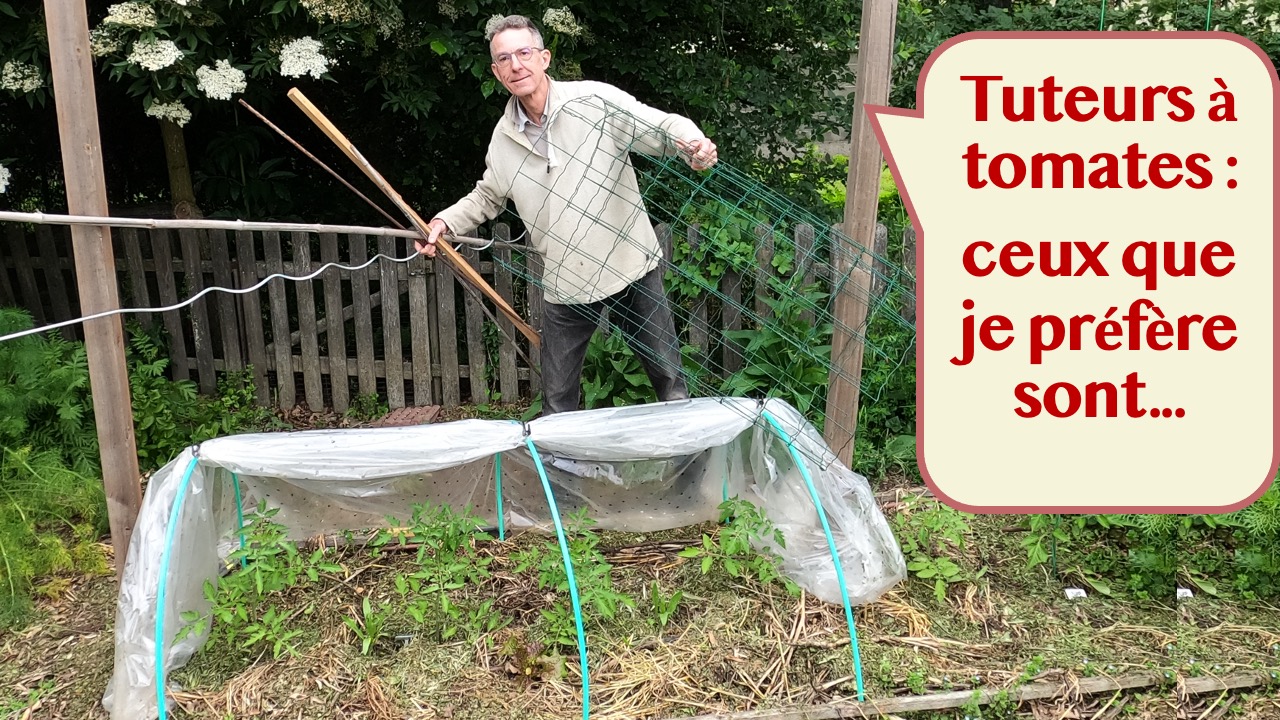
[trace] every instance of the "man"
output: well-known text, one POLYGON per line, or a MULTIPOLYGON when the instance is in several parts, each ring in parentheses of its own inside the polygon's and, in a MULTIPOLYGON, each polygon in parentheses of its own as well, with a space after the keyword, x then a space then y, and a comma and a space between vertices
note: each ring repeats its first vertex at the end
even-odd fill
POLYGON ((436 240, 444 233, 465 234, 499 214, 510 199, 527 228, 533 248, 544 257, 544 308, 542 345, 543 415, 579 409, 582 369, 588 344, 606 308, 618 323, 644 367, 660 401, 688 399, 678 342, 662 282, 661 249, 643 205, 629 151, 661 156, 680 153, 694 170, 706 170, 717 162, 716 147, 691 120, 646 106, 615 86, 589 81, 556 81, 546 74, 552 57, 534 23, 524 16, 509 16, 492 25, 488 33, 494 74, 512 96, 490 138, 484 175, 472 192, 431 219, 426 243, 417 242, 419 252, 434 257, 436 240))

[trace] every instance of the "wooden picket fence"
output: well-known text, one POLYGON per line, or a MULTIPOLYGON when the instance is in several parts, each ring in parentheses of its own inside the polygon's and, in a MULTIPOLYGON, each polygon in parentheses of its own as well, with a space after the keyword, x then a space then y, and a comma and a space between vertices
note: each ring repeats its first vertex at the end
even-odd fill
MULTIPOLYGON (((196 381, 202 394, 216 392, 219 374, 251 368, 260 404, 288 409, 300 404, 346 412, 359 395, 375 394, 391 408, 490 401, 495 390, 503 399, 532 398, 540 391, 537 353, 502 317, 497 367, 491 367, 485 343, 493 344, 490 316, 443 260, 417 257, 407 262, 377 261, 358 271, 331 268, 309 281, 274 279, 258 290, 241 294, 214 292, 179 310, 127 315, 150 329, 157 323, 169 340, 172 379, 196 381)), ((209 287, 248 288, 271 274, 310 275, 329 262, 358 267, 378 253, 399 259, 413 254, 412 239, 351 234, 114 228, 112 234, 121 305, 132 309, 172 306, 209 287)), ((38 325, 81 317, 69 231, 64 226, 7 224, 0 248, 0 305, 28 308, 38 325)), ((478 272, 536 329, 540 329, 543 299, 538 284, 523 279, 541 277, 540 258, 497 243, 481 257, 474 249, 458 248, 478 272)), ((720 332, 742 328, 741 315, 727 304, 708 315, 706 304, 692 309, 688 340, 709 350, 720 332)), ((720 290, 736 300, 743 280, 730 272, 720 290)), ((797 226, 796 245, 812 244, 813 228, 797 226)), ((723 365, 732 371, 741 360, 724 347, 723 365)), ((496 223, 492 231, 499 240, 511 237, 508 226, 496 223)), ((657 229, 670 257, 671 231, 660 225, 657 229)), ((82 338, 78 323, 62 330, 67 338, 82 338)), ((769 247, 761 246, 760 265, 768 268, 769 247)), ((797 272, 822 275, 823 268, 798 267, 797 272)), ((763 310, 763 297, 753 304, 763 310)))

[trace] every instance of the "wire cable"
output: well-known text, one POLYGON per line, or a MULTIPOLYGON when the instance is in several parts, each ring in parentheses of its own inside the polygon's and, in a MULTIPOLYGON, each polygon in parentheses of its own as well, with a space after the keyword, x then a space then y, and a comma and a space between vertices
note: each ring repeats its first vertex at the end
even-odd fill
POLYGON ((211 286, 184 301, 173 305, 151 308, 120 308, 13 333, 0 336, 0 343, 22 337, 59 329, 63 327, 125 313, 157 313, 180 309, 191 304, 210 292, 218 291, 236 294, 245 294, 259 289, 273 279, 283 279, 301 282, 313 279, 331 267, 355 271, 363 269, 380 259, 386 259, 393 262, 406 263, 420 255, 416 251, 407 258, 394 258, 379 253, 360 266, 348 266, 337 263, 330 263, 323 265, 313 273, 303 276, 291 276, 283 274, 272 274, 251 287, 240 289, 211 286))

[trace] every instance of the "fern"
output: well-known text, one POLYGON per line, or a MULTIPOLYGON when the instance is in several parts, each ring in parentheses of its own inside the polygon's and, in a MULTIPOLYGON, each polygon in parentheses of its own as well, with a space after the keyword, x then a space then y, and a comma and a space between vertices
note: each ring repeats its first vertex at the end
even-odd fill
POLYGON ((35 578, 57 572, 100 570, 105 563, 93 544, 105 530, 105 502, 101 482, 66 467, 58 451, 36 451, 29 447, 11 448, 0 446, 0 628, 20 621, 28 611, 31 584, 35 578))
POLYGON ((1273 483, 1271 487, 1255 502, 1236 513, 1236 519, 1249 535, 1254 537, 1256 541, 1261 542, 1265 539, 1269 539, 1274 542, 1280 541, 1280 483, 1273 483))
MULTIPOLYGON (((98 448, 90 398, 87 356, 83 344, 68 341, 54 334, 42 336, 28 336, 0 344, 0 445, 11 447, 26 445, 39 448, 58 449, 67 465, 82 474, 93 475, 98 473, 98 448)), ((31 328, 31 316, 24 310, 0 309, 0 335, 31 328)))
MULTIPOLYGON (((19 622, 29 609, 31 586, 36 578, 56 572, 97 569, 105 564, 94 543, 105 531, 105 501, 98 473, 98 447, 90 397, 87 358, 83 345, 51 334, 19 338, 0 344, 0 628, 19 622)), ((24 310, 0 309, 0 335, 33 327, 30 315, 24 310)))

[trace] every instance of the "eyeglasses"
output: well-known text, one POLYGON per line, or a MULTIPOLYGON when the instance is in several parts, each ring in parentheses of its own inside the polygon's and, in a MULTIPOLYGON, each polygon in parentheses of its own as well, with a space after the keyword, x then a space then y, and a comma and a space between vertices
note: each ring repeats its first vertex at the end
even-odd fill
POLYGON ((510 66, 513 57, 518 58, 523 63, 527 63, 534 57, 535 53, 540 52, 543 48, 524 47, 517 50, 513 53, 504 53, 500 54, 494 58, 494 62, 499 66, 504 68, 510 66))

